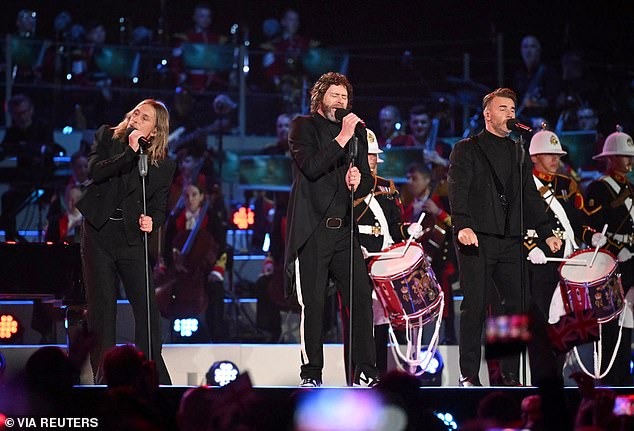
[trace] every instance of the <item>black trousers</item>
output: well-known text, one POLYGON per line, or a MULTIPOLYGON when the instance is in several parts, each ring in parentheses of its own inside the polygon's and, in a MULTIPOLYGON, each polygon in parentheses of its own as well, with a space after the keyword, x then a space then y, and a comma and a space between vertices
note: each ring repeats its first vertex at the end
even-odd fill
MULTIPOLYGON (((116 316, 117 284, 120 277, 133 311, 135 323, 135 344, 148 358, 147 315, 144 257, 143 245, 130 246, 126 240, 123 221, 110 220, 98 231, 89 222, 84 221, 81 249, 88 313, 88 329, 96 336, 95 344, 91 352, 91 363, 96 383, 103 383, 103 358, 106 351, 115 345, 116 337, 116 316)), ((162 347, 160 333, 160 324, 159 313, 153 293, 150 298, 152 334, 152 351, 159 375, 159 383, 164 384, 172 384, 161 354, 162 347)))
MULTIPOLYGON (((300 319, 301 365, 300 377, 321 379, 323 366, 323 316, 329 276, 334 278, 345 308, 350 307, 349 278, 350 268, 349 261, 350 239, 349 226, 331 230, 321 223, 304 246, 299 251, 295 269, 298 299, 301 307, 300 319)), ((366 265, 356 238, 354 248, 353 323, 353 362, 356 366, 356 372, 364 372, 369 376, 376 376, 371 287, 366 265)))
MULTIPOLYGON (((477 233, 479 247, 463 245, 455 238, 460 275, 460 283, 464 296, 461 306, 459 353, 460 370, 463 377, 478 378, 481 356, 483 326, 486 318, 487 308, 490 304, 488 298, 495 297, 492 293, 495 288, 502 301, 501 312, 505 314, 515 314, 520 312, 521 306, 521 237, 501 237, 477 233)), ((519 354, 515 354, 502 358, 501 369, 504 374, 514 374, 517 378, 519 371, 519 354)))

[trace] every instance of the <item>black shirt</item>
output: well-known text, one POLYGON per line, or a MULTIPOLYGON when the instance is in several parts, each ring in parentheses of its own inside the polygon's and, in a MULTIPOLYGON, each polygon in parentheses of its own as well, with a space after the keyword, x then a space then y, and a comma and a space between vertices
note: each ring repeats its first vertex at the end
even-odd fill
MULTIPOLYGON (((332 177, 332 181, 336 181, 337 191, 329 208, 326 215, 328 217, 344 217, 349 214, 350 206, 350 192, 345 183, 345 177, 337 175, 332 177)), ((316 115, 321 127, 326 127, 334 140, 341 130, 341 123, 336 123, 329 120, 320 115, 316 115)), ((337 162, 337 167, 349 163, 347 157, 342 157, 337 162)), ((348 144, 345 145, 344 150, 347 155, 348 149, 348 144)))
POLYGON ((516 164, 513 145, 516 145, 509 138, 496 136, 485 129, 480 138, 481 142, 481 146, 494 169, 497 176, 507 193, 511 191, 509 181, 511 177, 511 171, 516 164))

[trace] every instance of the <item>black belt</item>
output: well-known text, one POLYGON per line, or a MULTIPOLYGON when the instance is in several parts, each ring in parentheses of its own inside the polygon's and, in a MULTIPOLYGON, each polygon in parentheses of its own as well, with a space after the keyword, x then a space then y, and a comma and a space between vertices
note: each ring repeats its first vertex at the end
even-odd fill
POLYGON ((343 218, 337 217, 327 217, 325 220, 325 226, 330 229, 339 229, 347 226, 348 224, 348 219, 347 217, 343 218))

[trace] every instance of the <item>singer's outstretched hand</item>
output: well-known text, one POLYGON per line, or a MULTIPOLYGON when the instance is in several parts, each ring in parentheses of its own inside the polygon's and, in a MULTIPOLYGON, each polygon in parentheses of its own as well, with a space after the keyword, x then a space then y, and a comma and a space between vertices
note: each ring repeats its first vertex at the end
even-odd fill
POLYGON ((151 217, 141 214, 139 218, 139 222, 140 230, 144 232, 148 232, 148 233, 152 232, 153 225, 153 221, 151 217))
POLYGON ((359 185, 361 181, 361 175, 359 169, 355 166, 351 165, 348 170, 346 174, 346 184, 349 190, 350 190, 353 185, 356 192, 356 189, 359 185))
POLYGON ((139 130, 134 129, 130 134, 128 138, 128 143, 131 148, 136 152, 139 150, 139 139, 143 137, 144 137, 143 133, 139 130))
POLYGON ((477 235, 475 233, 471 228, 462 228, 458 233, 458 240, 461 244, 466 245, 473 245, 477 247, 479 246, 477 235))
POLYGON ((335 139, 343 149, 346 144, 352 137, 354 134, 356 125, 360 122, 363 123, 361 119, 355 114, 351 112, 342 119, 342 127, 341 131, 335 139))

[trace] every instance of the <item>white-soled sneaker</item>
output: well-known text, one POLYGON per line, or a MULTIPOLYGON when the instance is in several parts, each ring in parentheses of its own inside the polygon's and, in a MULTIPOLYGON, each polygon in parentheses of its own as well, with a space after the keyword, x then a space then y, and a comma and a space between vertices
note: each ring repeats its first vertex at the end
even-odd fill
POLYGON ((379 378, 377 377, 368 376, 365 372, 361 371, 355 379, 353 383, 353 387, 365 387, 372 388, 376 386, 379 382, 379 378))
POLYGON ((313 388, 319 387, 322 385, 322 381, 320 379, 308 378, 304 378, 300 384, 300 387, 313 388))

